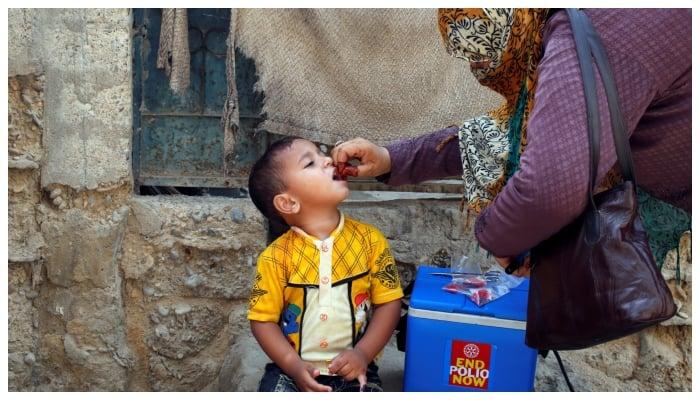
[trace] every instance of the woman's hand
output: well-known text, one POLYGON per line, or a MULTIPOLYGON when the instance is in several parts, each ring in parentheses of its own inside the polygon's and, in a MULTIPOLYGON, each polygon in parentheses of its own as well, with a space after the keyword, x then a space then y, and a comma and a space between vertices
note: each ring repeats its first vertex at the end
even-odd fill
MULTIPOLYGON (((530 256, 527 256, 520 267, 511 274, 518 277, 530 277, 530 271, 531 267, 530 262, 530 256)), ((495 258, 499 265, 505 269, 514 259, 514 257, 495 257, 495 258)))
POLYGON ((361 351, 357 349, 346 349, 340 353, 334 358, 329 366, 329 372, 337 374, 343 377, 347 381, 358 379, 361 389, 366 383, 366 374, 367 366, 369 362, 361 351))
POLYGON ((359 177, 375 177, 387 173, 391 170, 391 160, 388 150, 384 147, 379 146, 363 138, 356 138, 349 141, 337 144, 331 151, 331 156, 335 164, 342 163, 347 163, 349 160, 356 159, 361 162, 357 167, 359 177))

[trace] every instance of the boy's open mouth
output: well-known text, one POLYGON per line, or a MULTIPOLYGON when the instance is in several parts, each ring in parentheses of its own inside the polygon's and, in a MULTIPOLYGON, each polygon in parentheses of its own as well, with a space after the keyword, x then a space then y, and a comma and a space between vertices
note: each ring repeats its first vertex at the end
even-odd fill
POLYGON ((338 162, 335 166, 333 176, 333 180, 338 180, 347 181, 347 176, 357 176, 358 172, 357 167, 344 162, 338 162))

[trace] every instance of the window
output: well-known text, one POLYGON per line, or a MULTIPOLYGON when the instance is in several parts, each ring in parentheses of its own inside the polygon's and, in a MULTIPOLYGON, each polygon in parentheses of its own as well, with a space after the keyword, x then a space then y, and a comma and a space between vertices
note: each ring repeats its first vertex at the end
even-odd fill
POLYGON ((134 9, 134 51, 133 55, 134 87, 134 122, 133 169, 137 194, 143 192, 199 194, 211 192, 244 198, 249 169, 268 144, 267 132, 254 134, 255 128, 261 119, 262 95, 253 91, 256 76, 254 63, 239 53, 236 57, 236 76, 239 95, 240 128, 236 135, 236 144, 232 155, 224 155, 223 132, 220 122, 227 89, 225 68, 230 9, 188 9, 190 64, 190 87, 182 97, 171 91, 165 71, 156 68, 161 22, 161 9, 134 9))

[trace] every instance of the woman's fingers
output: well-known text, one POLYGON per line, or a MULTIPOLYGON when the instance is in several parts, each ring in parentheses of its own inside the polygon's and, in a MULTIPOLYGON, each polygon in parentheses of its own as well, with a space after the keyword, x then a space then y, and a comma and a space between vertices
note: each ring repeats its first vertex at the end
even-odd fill
MULTIPOLYGON (((522 265, 512 272, 512 275, 518 277, 530 277, 530 271, 531 267, 530 262, 530 258, 528 255, 524 260, 522 265)), ((514 257, 494 257, 497 262, 501 267, 505 269, 514 259, 514 257)))
POLYGON ((346 146, 347 142, 338 142, 331 150, 331 155, 330 153, 332 159, 335 164, 342 163, 346 163, 349 159, 354 158, 354 155, 350 154, 346 146))
POLYGON ((364 177, 374 177, 380 175, 381 175, 381 173, 377 174, 374 173, 375 168, 373 165, 363 164, 361 163, 356 166, 357 170, 357 175, 355 176, 364 177))
POLYGON ((370 142, 361 138, 357 138, 349 141, 340 143, 332 149, 331 156, 335 163, 344 162, 348 162, 349 160, 356 159, 363 161, 366 157, 368 150, 374 145, 370 142))
POLYGON ((505 268, 512 262, 513 258, 511 257, 498 257, 494 256, 494 257, 497 262, 501 267, 505 268))
POLYGON ((513 274, 514 276, 521 277, 528 277, 530 276, 531 268, 530 256, 526 257, 523 263, 513 274))
POLYGON ((331 156, 335 164, 346 163, 350 160, 355 159, 359 161, 357 168, 357 176, 364 177, 374 177, 389 172, 391 165, 390 156, 387 149, 362 138, 356 138, 349 141, 337 144, 331 151, 331 156))

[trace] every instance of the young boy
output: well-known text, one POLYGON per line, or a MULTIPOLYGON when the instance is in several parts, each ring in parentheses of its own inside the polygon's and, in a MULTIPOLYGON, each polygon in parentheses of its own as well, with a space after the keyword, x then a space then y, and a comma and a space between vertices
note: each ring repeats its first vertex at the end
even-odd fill
POLYGON ((286 223, 291 228, 263 250, 257 261, 257 272, 251 293, 248 317, 253 335, 274 363, 266 365, 259 391, 382 391, 374 360, 390 338, 400 316, 400 300, 403 296, 396 266, 387 241, 375 227, 347 218, 338 210, 338 206, 349 194, 347 182, 337 178, 331 158, 326 156, 310 141, 296 137, 287 137, 274 143, 252 168, 249 179, 249 192, 254 204, 268 219, 286 223))

